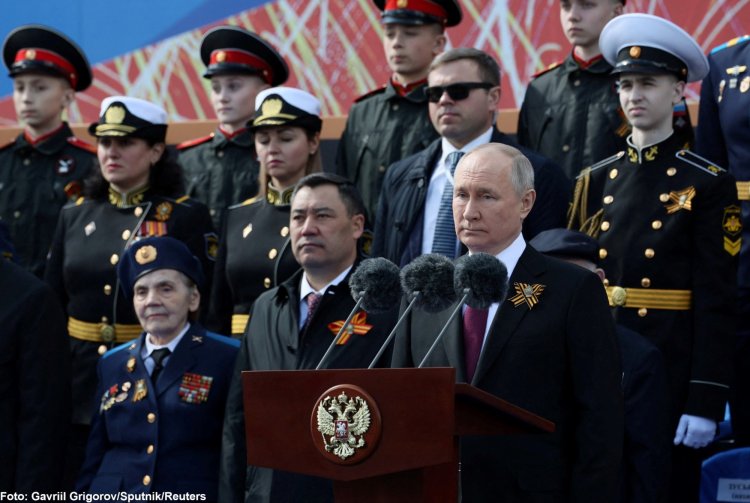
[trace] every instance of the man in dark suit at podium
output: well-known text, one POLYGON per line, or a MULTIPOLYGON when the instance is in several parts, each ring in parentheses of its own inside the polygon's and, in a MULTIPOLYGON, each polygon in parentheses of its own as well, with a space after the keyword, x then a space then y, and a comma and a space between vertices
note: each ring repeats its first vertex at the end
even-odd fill
MULTIPOLYGON (((618 501, 617 486, 623 435, 623 406, 620 385, 620 369, 614 327, 599 277, 576 266, 541 255, 526 244, 521 234, 522 224, 535 202, 532 165, 518 150, 503 144, 486 144, 465 155, 456 169, 453 197, 453 215, 457 235, 470 253, 483 252, 496 256, 508 269, 510 285, 506 300, 485 310, 464 307, 463 316, 453 321, 443 339, 424 366, 455 366, 457 380, 467 382, 556 423, 555 433, 496 437, 463 437, 461 441, 461 493, 463 501, 544 502, 589 502, 618 501)), ((454 307, 436 314, 414 311, 397 336, 393 352, 393 367, 418 366, 454 307)))

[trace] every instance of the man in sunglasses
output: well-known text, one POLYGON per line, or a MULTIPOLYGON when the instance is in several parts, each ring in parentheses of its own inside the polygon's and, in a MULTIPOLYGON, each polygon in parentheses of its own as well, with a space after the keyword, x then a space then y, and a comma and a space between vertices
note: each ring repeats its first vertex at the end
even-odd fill
POLYGON ((425 148, 438 137, 430 123, 424 91, 428 71, 433 58, 444 50, 446 41, 445 28, 459 25, 463 13, 456 0, 373 0, 376 7, 382 11, 384 53, 392 75, 387 84, 357 99, 350 110, 344 132, 339 142, 336 166, 337 173, 353 181, 362 195, 370 220, 374 215, 387 166, 425 148))
MULTIPOLYGON (((516 146, 512 139, 495 128, 495 118, 500 98, 500 70, 496 61, 486 53, 472 48, 460 48, 448 51, 437 57, 431 65, 425 92, 429 102, 429 113, 433 125, 441 137, 420 152, 393 164, 387 171, 381 192, 375 224, 373 255, 385 257, 398 264, 404 265, 423 253, 439 253, 454 258, 463 251, 455 235, 451 206, 453 183, 453 172, 461 156, 479 146, 491 142, 516 146)), ((523 224, 524 237, 529 239, 541 231, 559 226, 565 219, 568 203, 569 182, 558 165, 530 150, 520 148, 533 164, 537 202, 523 224)))

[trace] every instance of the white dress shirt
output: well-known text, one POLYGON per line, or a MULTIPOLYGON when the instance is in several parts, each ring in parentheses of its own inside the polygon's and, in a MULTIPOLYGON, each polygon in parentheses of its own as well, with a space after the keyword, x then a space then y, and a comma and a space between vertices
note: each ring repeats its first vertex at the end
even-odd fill
POLYGON ((306 299, 307 295, 311 293, 314 293, 322 295, 327 291, 330 286, 337 285, 343 281, 353 266, 349 266, 323 288, 319 291, 316 291, 310 284, 305 273, 303 273, 300 288, 299 311, 300 315, 299 320, 299 328, 302 329, 307 318, 308 307, 306 299))
POLYGON ((151 375, 155 366, 155 362, 151 356, 152 352, 157 349, 168 348, 170 351, 169 355, 162 360, 162 367, 166 367, 169 360, 174 352, 176 347, 189 329, 191 325, 188 321, 182 331, 166 345, 155 345, 150 340, 150 334, 146 334, 144 343, 141 350, 141 357, 145 365, 149 375, 151 375))

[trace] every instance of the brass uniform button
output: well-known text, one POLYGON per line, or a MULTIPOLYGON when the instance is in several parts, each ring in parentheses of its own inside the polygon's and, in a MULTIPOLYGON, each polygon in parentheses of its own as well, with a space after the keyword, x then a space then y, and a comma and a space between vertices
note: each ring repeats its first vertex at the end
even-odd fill
POLYGON ((265 288, 270 288, 272 283, 270 278, 266 277, 263 282, 265 288))
POLYGON ((599 257, 600 259, 604 259, 607 257, 608 253, 606 249, 602 248, 599 251, 599 257))
POLYGON ((669 194, 665 193, 661 193, 663 194, 660 194, 659 199, 662 203, 665 203, 669 201, 669 194))
POLYGON ((146 453, 150 455, 151 454, 154 452, 154 446, 155 445, 151 444, 147 447, 146 453))
POLYGON ((608 231, 610 228, 610 222, 607 221, 603 221, 600 226, 601 231, 608 231))
POLYGON ((29 158, 25 158, 27 159, 24 159, 23 163, 26 167, 27 166, 31 164, 31 160, 29 158))
POLYGON ((562 151, 567 153, 568 152, 570 151, 570 146, 566 144, 567 145, 563 145, 562 150, 562 151))
POLYGON ((109 321, 108 317, 104 316, 101 318, 101 322, 105 324, 109 323, 109 321))
POLYGON ((655 256, 655 252, 653 249, 649 248, 647 248, 644 252, 645 257, 649 259, 653 258, 655 256))
POLYGON ((136 207, 134 211, 135 218, 136 217, 140 217, 143 213, 144 209, 140 207, 136 207))
POLYGON ((641 286, 645 288, 649 288, 651 286, 651 282, 650 278, 644 277, 641 281, 641 286))
POLYGON ((381 165, 378 167, 378 171, 381 173, 385 173, 385 172, 387 168, 385 165, 381 165))
POLYGON ((217 152, 217 157, 222 158, 223 158, 224 154, 224 152, 225 151, 221 150, 217 152))
POLYGON ((662 223, 660 220, 656 220, 652 222, 652 227, 654 230, 658 230, 661 229, 663 224, 662 223))
POLYGON ((284 226, 280 231, 280 235, 283 237, 287 237, 289 234, 289 228, 288 226, 284 226))
POLYGON ((105 354, 107 351, 107 346, 103 344, 99 346, 97 350, 98 354, 101 355, 105 354))
POLYGON ((147 486, 148 485, 149 485, 151 481, 151 477, 149 475, 145 475, 143 478, 143 485, 147 486))
POLYGON ((604 286, 609 286, 609 280, 605 278, 603 281, 604 286))
POLYGON ((103 290, 104 294, 108 296, 111 295, 112 291, 112 286, 107 284, 108 285, 104 285, 103 290))
POLYGON ((677 171, 676 168, 672 167, 671 167, 667 169, 666 174, 671 177, 675 175, 677 171))
POLYGON ((209 211, 209 212, 211 216, 215 216, 216 214, 216 210, 213 208, 212 207, 209 211))
POLYGON ((610 204, 614 201, 614 197, 611 195, 606 195, 603 200, 604 204, 610 204))
POLYGON ((580 86, 581 82, 580 80, 575 80, 574 82, 574 86, 576 87, 580 86))
POLYGON ((638 311, 638 316, 641 317, 645 317, 647 314, 648 310, 645 308, 640 308, 638 311))
POLYGON ((620 307, 626 305, 627 295, 627 291, 621 287, 617 286, 612 289, 611 296, 611 300, 613 305, 620 307))
POLYGON ((274 248, 268 252, 268 258, 272 260, 275 259, 278 253, 278 251, 274 248))
POLYGON ((147 419, 148 423, 154 423, 156 420, 156 414, 151 412, 147 414, 147 419))
POLYGON ((611 179, 615 179, 618 175, 618 170, 615 168, 613 168, 609 173, 609 178, 611 179))
POLYGON ((394 103, 392 106, 392 110, 397 111, 399 109, 399 105, 398 103, 394 103))
POLYGON ((21 212, 17 210, 14 213, 14 218, 20 218, 21 214, 21 212))
POLYGON ((110 262, 113 266, 117 264, 119 260, 119 256, 117 254, 113 254, 110 259, 110 262))
POLYGON ((131 230, 127 229, 122 232, 122 239, 126 241, 130 238, 131 234, 131 230))

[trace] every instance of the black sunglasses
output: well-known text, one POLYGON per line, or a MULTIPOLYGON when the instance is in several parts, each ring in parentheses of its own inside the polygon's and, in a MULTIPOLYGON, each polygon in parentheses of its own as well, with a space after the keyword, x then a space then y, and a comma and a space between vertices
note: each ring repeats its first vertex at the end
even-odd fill
POLYGON ((445 86, 431 86, 426 88, 425 91, 429 102, 437 103, 446 91, 448 95, 452 100, 457 101, 463 100, 467 98, 472 90, 477 89, 489 89, 496 86, 494 84, 483 82, 468 82, 464 83, 456 83, 445 86))

